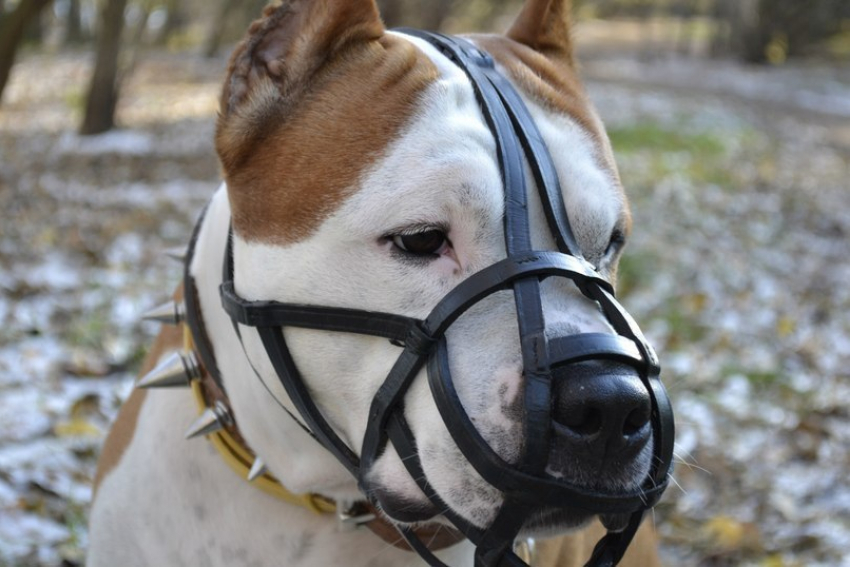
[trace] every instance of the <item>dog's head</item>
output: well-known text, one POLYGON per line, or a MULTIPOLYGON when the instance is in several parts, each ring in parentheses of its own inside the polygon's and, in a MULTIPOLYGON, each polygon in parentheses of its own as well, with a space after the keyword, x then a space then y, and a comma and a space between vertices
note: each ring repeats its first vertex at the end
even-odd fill
MULTIPOLYGON (((222 96, 216 143, 226 179, 234 234, 235 290, 242 298, 371 310, 423 319, 443 297, 471 275, 505 258, 505 192, 494 141, 466 74, 426 41, 385 30, 372 0, 292 0, 266 11, 234 53, 222 96)), ((575 240, 584 258, 602 277, 612 281, 631 219, 605 133, 576 76, 569 36, 569 2, 530 0, 506 35, 473 37, 521 92, 556 166, 575 240)), ((603 494, 636 490, 649 473, 653 449, 649 394, 634 369, 614 362, 588 361, 554 371, 551 439, 545 473, 573 485, 603 494)), ((467 416, 486 443, 504 462, 518 463, 526 447, 524 385, 527 379, 513 294, 497 291, 471 306, 446 332, 451 378, 467 416)), ((399 355, 399 348, 385 339, 315 330, 284 330, 295 362, 322 414, 350 447, 359 448, 368 424, 371 401, 399 355)), ((490 524, 502 504, 504 493, 483 480, 458 447, 440 415, 423 369, 404 395, 403 408, 428 483, 453 511, 478 527, 490 524)), ((269 388, 289 406, 259 337, 243 332, 246 354, 264 381, 246 378, 230 392, 239 426, 276 474, 297 490, 331 490, 343 476, 303 457, 296 467, 292 455, 275 456, 275 437, 292 426, 286 412, 258 411, 269 388)), ((360 480, 390 517, 403 521, 425 520, 440 513, 424 495, 390 444, 360 480)), ((550 278, 539 283, 546 338, 614 331, 601 310, 568 279, 550 278)), ((555 244, 529 172, 529 214, 533 249, 554 249, 555 244)), ((527 523, 526 528, 564 528, 583 524, 592 512, 560 507, 556 513, 543 507, 527 523)), ((604 520, 616 530, 627 516, 614 514, 604 520)))

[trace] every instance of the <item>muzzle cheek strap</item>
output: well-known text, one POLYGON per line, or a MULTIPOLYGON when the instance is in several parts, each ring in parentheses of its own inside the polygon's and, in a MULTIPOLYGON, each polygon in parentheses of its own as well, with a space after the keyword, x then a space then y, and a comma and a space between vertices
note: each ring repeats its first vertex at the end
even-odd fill
POLYGON ((436 341, 422 329, 421 322, 412 322, 404 339, 404 349, 375 395, 370 406, 369 415, 361 449, 361 465, 363 472, 370 469, 386 447, 388 422, 393 413, 399 411, 403 404, 403 398, 412 382, 421 370, 436 341))
POLYGON ((312 399, 292 357, 284 338, 282 329, 274 327, 257 327, 259 335, 278 376, 289 376, 288 380, 280 380, 294 404, 310 430, 321 443, 353 474, 357 474, 359 467, 359 458, 342 440, 327 421, 312 399))

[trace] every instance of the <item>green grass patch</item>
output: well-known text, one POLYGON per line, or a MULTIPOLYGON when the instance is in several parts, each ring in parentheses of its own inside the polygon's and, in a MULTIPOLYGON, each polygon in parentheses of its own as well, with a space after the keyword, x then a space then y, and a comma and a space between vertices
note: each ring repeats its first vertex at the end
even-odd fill
POLYGON ((745 368, 735 365, 730 365, 722 367, 721 376, 727 377, 735 375, 739 375, 745 377, 750 384, 758 391, 770 390, 786 384, 788 379, 787 375, 777 368, 773 369, 757 370, 745 368))
POLYGON ((70 111, 80 116, 82 116, 85 106, 85 94, 81 88, 74 88, 66 91, 63 97, 65 104, 70 111))
POLYGON ((784 374, 777 370, 771 370, 767 371, 750 371, 743 374, 751 384, 757 388, 769 388, 784 383, 786 379, 784 374))
POLYGON ((110 318, 110 305, 102 305, 83 313, 75 313, 71 322, 65 331, 59 334, 73 347, 101 348, 108 335, 114 331, 110 318))
POLYGON ((690 313, 680 305, 672 301, 661 316, 667 323, 669 330, 669 336, 666 348, 673 350, 682 347, 702 341, 709 334, 705 324, 700 321, 698 316, 690 313))
POLYGON ((671 129, 654 122, 644 122, 620 128, 612 128, 607 131, 615 152, 633 152, 640 151, 663 152, 681 152, 696 153, 702 156, 716 156, 722 154, 725 148, 721 140, 716 136, 708 132, 694 133, 685 132, 681 129, 671 129))
POLYGON ((617 274, 617 290, 618 296, 623 297, 628 296, 631 291, 638 288, 652 280, 653 274, 657 272, 660 267, 660 260, 653 254, 642 252, 633 252, 629 251, 623 255, 620 261, 617 274))

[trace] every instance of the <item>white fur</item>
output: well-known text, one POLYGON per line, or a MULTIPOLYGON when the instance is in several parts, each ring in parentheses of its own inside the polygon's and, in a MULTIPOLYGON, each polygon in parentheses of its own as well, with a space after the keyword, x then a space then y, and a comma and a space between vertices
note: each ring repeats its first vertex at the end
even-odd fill
MULTIPOLYGON (((283 247, 235 239, 236 288, 242 297, 368 309, 424 318, 441 297, 469 275, 505 257, 502 223, 504 197, 492 139, 464 74, 424 41, 413 40, 434 62, 442 76, 425 95, 420 112, 377 164, 363 176, 352 196, 306 240, 283 247), (400 260, 385 237, 413 226, 448 227, 453 250, 430 263, 418 264, 400 260)), ((421 559, 387 547, 369 532, 338 533, 333 521, 275 501, 234 476, 203 441, 184 442, 180 434, 195 412, 187 394, 153 392, 143 407, 136 436, 120 464, 102 484, 93 518, 91 565, 218 565, 285 564, 290 566, 421 565, 421 559), (135 547, 120 548, 119 517, 137 534, 135 547), (132 507, 140 518, 158 518, 156 525, 138 526, 126 507, 132 507), (146 486, 147 473, 170 479, 164 486, 146 486), (296 558, 300 537, 315 542, 304 556, 296 558)), ((205 320, 237 422, 245 438, 287 488, 295 492, 318 492, 339 500, 359 497, 354 481, 336 460, 301 430, 280 404, 294 412, 254 329, 242 327, 246 357, 220 304, 218 288, 230 212, 225 187, 212 200, 199 240, 192 271, 197 280, 205 320)), ((464 406, 486 439, 506 460, 517 458, 521 429, 500 410, 519 393, 521 368, 513 300, 510 293, 495 294, 474 307, 448 331, 453 376, 464 406)), ((359 451, 371 399, 401 350, 384 339, 290 328, 285 334, 297 364, 312 389, 314 399, 344 440, 359 451)), ((585 255, 598 263, 625 205, 616 176, 603 167, 593 140, 570 117, 556 116, 527 101, 559 170, 570 217, 585 255)), ((497 491, 482 481, 460 453, 439 416, 422 371, 405 397, 406 416, 416 437, 426 477, 449 505, 480 526, 490 521, 501 500, 497 491)), ((544 305, 549 333, 611 331, 597 309, 567 282, 544 284, 544 305)), ((369 475, 370 481, 412 501, 425 501, 393 450, 385 452, 369 475)), ((535 247, 553 246, 538 200, 530 198, 535 247)), ((451 565, 471 564, 471 549, 464 543, 442 554, 451 565)))

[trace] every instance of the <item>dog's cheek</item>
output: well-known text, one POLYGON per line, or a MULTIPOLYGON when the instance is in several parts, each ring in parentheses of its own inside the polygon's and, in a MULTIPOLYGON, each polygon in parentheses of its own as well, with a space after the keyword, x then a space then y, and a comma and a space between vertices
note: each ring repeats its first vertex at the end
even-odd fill
POLYGON ((391 444, 366 474, 366 483, 370 490, 375 490, 380 494, 388 495, 398 500, 404 501, 412 505, 428 506, 430 502, 407 471, 398 454, 391 444))
MULTIPOLYGON (((406 399, 406 416, 416 439, 417 450, 425 477, 441 499, 453 510, 480 527, 488 525, 502 501, 500 492, 492 487, 481 478, 457 446, 446 425, 442 420, 431 398, 426 396, 427 385, 421 382, 416 382, 411 389, 411 394, 406 399)), ((491 435, 482 432, 487 438, 491 435)))
POLYGON ((485 527, 492 522, 503 500, 501 493, 481 478, 453 443, 424 443, 420 450, 423 470, 430 483, 440 497, 450 508, 464 517, 478 527, 485 527))
POLYGON ((480 364, 487 359, 482 356, 477 361, 473 359, 460 361, 453 372, 453 379, 464 409, 480 435, 500 458, 510 463, 516 462, 524 446, 522 434, 523 396, 521 365, 516 362, 507 362, 497 365, 480 364))

